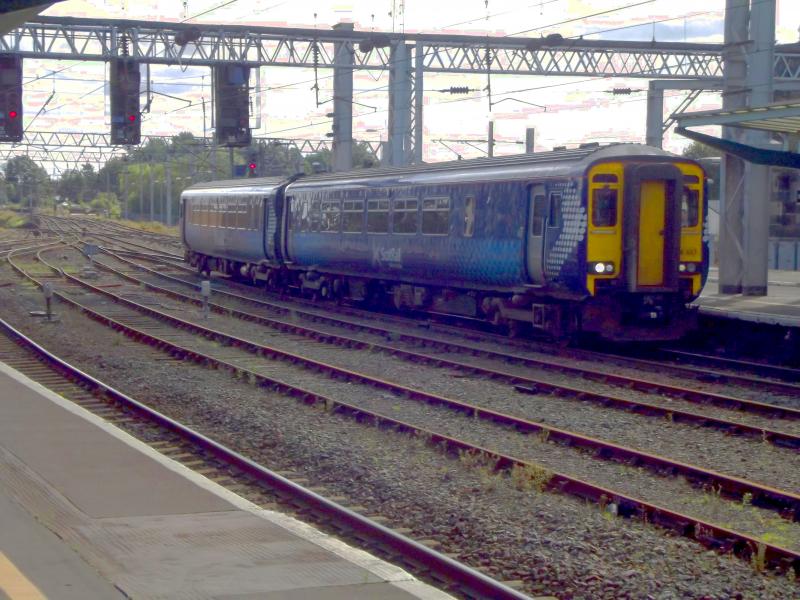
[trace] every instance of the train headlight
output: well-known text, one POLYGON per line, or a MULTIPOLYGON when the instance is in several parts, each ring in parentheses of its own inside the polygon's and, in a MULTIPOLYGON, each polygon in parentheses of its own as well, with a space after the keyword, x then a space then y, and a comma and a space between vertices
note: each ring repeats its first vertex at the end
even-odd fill
POLYGON ((682 273, 696 273, 700 267, 697 263, 690 262, 686 263, 679 263, 679 271, 682 273))
POLYGON ((589 264, 589 268, 590 272, 597 274, 612 274, 614 271, 614 264, 611 262, 595 262, 589 264))

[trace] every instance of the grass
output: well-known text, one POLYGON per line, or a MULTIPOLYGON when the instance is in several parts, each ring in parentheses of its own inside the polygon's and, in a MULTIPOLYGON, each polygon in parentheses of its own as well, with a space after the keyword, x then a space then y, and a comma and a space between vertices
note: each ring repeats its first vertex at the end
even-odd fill
POLYGON ((521 491, 535 490, 541 492, 546 489, 553 476, 552 471, 535 464, 527 464, 523 466, 519 465, 514 465, 510 472, 511 479, 515 488, 521 491))
POLYGON ((90 217, 99 221, 107 221, 142 231, 147 232, 175 236, 179 236, 179 230, 177 226, 169 227, 160 222, 144 221, 133 221, 122 219, 112 219, 95 215, 90 217))
POLYGON ((14 211, 0 209, 0 228, 19 228, 27 222, 27 218, 14 211))

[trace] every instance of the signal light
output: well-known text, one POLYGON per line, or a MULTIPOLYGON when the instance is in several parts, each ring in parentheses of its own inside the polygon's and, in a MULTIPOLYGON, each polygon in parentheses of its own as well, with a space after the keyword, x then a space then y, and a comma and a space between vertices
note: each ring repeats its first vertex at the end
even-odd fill
POLYGON ((5 54, 0 54, 0 142, 21 142, 24 136, 22 118, 23 113, 22 96, 22 59, 19 55, 5 54))
POLYGON ((255 170, 257 166, 256 163, 251 162, 248 166, 251 171, 253 171, 255 170))
POLYGON ((141 133, 140 100, 139 100, 141 76, 139 63, 128 57, 119 57, 111 60, 110 71, 110 89, 111 141, 112 145, 136 145, 140 143, 141 133))

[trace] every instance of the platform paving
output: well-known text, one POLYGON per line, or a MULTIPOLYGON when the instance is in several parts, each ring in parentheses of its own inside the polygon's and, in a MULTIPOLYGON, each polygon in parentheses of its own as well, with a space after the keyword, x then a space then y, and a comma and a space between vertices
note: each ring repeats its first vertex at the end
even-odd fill
POLYGON ((800 272, 770 270, 768 276, 768 292, 766 296, 744 296, 740 294, 718 294, 718 269, 710 269, 708 280, 700 297, 694 303, 704 314, 761 323, 785 325, 791 327, 800 327, 800 272))
POLYGON ((116 428, 0 363, 0 598, 36 598, 31 588, 43 598, 90 599, 120 598, 322 600, 381 598, 391 600, 451 598, 394 566, 328 536, 288 516, 260 508, 160 454, 116 428))

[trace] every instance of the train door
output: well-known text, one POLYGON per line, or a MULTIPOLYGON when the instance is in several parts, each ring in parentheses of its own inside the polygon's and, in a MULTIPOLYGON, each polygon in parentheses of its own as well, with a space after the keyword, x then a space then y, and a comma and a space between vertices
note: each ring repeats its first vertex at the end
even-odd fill
POLYGON ((652 164, 639 166, 629 171, 628 178, 633 200, 628 206, 628 238, 637 241, 626 249, 627 275, 630 291, 671 290, 677 286, 677 274, 680 230, 678 198, 676 191, 682 187, 680 171, 672 165, 652 164))
POLYGON ((527 267, 528 273, 533 283, 540 284, 544 283, 544 245, 548 206, 544 185, 536 184, 529 187, 529 213, 527 255, 527 267))
POLYGON ((662 286, 664 282, 664 245, 666 206, 666 197, 665 182, 661 180, 643 180, 640 186, 640 208, 638 230, 639 252, 638 250, 637 282, 643 286, 662 286))

